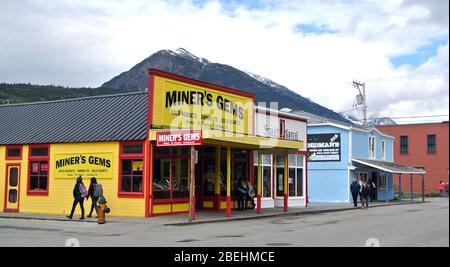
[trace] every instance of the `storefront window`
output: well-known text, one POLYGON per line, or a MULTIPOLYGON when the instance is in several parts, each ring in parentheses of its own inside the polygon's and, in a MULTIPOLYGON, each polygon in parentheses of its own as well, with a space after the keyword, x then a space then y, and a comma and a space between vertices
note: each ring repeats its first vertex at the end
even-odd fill
POLYGON ((37 145, 35 146, 30 146, 29 159, 29 166, 28 187, 27 191, 28 195, 48 195, 49 166, 49 145, 37 145))
POLYGON ((215 156, 216 148, 214 147, 203 147, 202 156, 202 172, 203 192, 203 196, 214 196, 215 192, 214 190, 215 188, 215 156))
POLYGON ((122 164, 121 187, 121 192, 138 193, 143 193, 142 187, 143 183, 143 160, 122 160, 122 164))
POLYGON ((139 197, 143 197, 144 165, 144 146, 143 142, 127 142, 121 144, 120 165, 120 178, 119 176, 120 190, 119 195, 123 195, 139 197))
POLYGON ((29 190, 32 191, 47 191, 48 173, 48 161, 30 161, 30 171, 29 190))
POLYGON ((155 199, 170 199, 170 159, 160 159, 155 157, 154 164, 153 187, 153 194, 155 199))
MULTIPOLYGON (((288 162, 289 166, 288 173, 288 193, 289 197, 299 197, 303 196, 303 166, 304 156, 300 155, 288 155, 288 162)), ((284 155, 276 155, 276 197, 284 197, 284 155)))
MULTIPOLYGON (((271 198, 272 196, 272 156, 270 155, 262 155, 261 167, 262 179, 262 184, 261 197, 266 198, 271 198)), ((257 191, 258 185, 257 173, 258 165, 258 158, 257 154, 255 151, 254 158, 254 175, 255 187, 255 191, 257 191)))
POLYGON ((188 188, 189 180, 189 160, 187 159, 176 159, 172 160, 172 184, 173 198, 189 198, 189 186, 188 188))
POLYGON ((184 147, 178 148, 155 148, 154 155, 153 170, 154 168, 153 179, 153 197, 158 200, 188 198, 189 196, 189 181, 190 157, 188 148, 184 147))
POLYGON ((303 196, 303 169, 301 168, 297 168, 297 178, 296 182, 297 186, 297 196, 299 197, 303 196))

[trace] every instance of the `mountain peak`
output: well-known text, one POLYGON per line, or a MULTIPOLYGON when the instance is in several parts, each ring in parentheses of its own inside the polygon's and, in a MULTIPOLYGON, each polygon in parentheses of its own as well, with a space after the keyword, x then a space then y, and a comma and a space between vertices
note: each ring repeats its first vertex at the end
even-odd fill
POLYGON ((205 65, 209 63, 209 61, 203 58, 201 58, 195 55, 183 48, 179 48, 174 51, 168 50, 169 53, 174 56, 180 56, 185 58, 189 60, 193 60, 205 65))
POLYGON ((242 71, 231 66, 211 62, 195 55, 183 48, 180 48, 174 51, 170 50, 162 50, 152 55, 126 72, 119 75, 102 85, 105 88, 137 90, 148 87, 148 69, 157 69, 193 79, 237 89, 251 93, 256 94, 255 103, 261 102, 270 103, 276 101, 279 103, 279 108, 288 108, 295 111, 303 111, 343 122, 349 122, 345 118, 331 110, 312 101, 267 78, 261 76, 248 71, 242 71))

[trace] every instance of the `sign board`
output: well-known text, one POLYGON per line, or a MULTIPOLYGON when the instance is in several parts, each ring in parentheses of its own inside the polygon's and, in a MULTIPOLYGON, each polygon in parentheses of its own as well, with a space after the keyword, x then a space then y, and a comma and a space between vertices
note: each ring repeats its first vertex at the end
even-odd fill
POLYGON ((202 130, 193 130, 189 131, 182 131, 160 132, 156 133, 156 141, 157 147, 178 146, 198 146, 202 144, 202 130))
POLYGON ((143 171, 143 162, 141 161, 133 161, 132 168, 133 172, 136 172, 143 171))
POLYGON ((114 157, 113 153, 78 153, 76 154, 55 154, 55 160, 52 165, 54 169, 54 179, 74 179, 81 175, 84 179, 94 177, 98 179, 113 179, 113 165, 112 167, 114 157))
POLYGON ((217 130, 245 134, 251 134, 253 131, 253 98, 237 94, 232 91, 218 90, 162 77, 154 74, 151 102, 153 108, 151 124, 155 128, 188 129, 217 130))
POLYGON ((330 134, 312 134, 308 135, 308 150, 309 162, 316 162, 337 161, 341 161, 341 141, 339 133, 334 133, 330 134))

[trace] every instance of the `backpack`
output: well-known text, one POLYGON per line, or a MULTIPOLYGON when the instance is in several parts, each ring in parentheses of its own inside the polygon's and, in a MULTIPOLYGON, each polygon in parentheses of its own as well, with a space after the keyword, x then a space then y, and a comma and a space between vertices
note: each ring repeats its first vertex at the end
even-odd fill
POLYGON ((103 196, 103 189, 101 184, 95 184, 94 187, 94 191, 93 196, 95 197, 99 197, 103 196))
POLYGON ((88 191, 87 191, 85 186, 82 184, 80 184, 79 187, 81 197, 84 198, 88 196, 88 191))

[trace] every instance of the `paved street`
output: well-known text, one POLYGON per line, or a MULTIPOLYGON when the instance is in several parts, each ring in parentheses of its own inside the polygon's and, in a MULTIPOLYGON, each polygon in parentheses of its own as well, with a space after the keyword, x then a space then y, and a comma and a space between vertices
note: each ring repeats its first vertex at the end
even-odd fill
POLYGON ((357 210, 291 217, 268 218, 264 219, 183 226, 165 226, 161 224, 151 223, 151 219, 146 223, 135 224, 122 222, 112 223, 101 226, 94 223, 64 222, 15 219, 0 219, 0 246, 65 246, 68 239, 76 238, 82 246, 211 246, 237 247, 242 246, 365 246, 368 239, 375 238, 379 241, 381 246, 449 246, 449 201, 442 199, 431 199, 430 203, 409 205, 404 205, 374 208, 367 211, 357 210))

